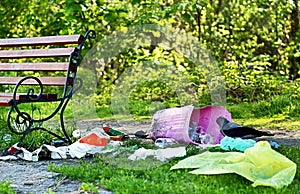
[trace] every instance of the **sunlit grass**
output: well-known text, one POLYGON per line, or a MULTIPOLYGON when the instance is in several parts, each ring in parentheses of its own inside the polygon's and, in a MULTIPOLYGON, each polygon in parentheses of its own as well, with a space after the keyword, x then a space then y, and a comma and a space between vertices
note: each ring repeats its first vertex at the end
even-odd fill
POLYGON ((276 129, 295 130, 299 130, 300 132, 300 121, 291 120, 284 118, 251 118, 249 119, 233 119, 233 121, 246 126, 251 126, 259 128, 276 129))
MULTIPOLYGON (((94 163, 82 161, 81 165, 71 166, 58 166, 50 165, 50 170, 61 173, 70 178, 79 180, 83 182, 91 183, 101 188, 105 188, 116 193, 221 193, 219 194, 228 193, 238 194, 241 193, 255 193, 259 194, 264 193, 298 193, 300 182, 300 147, 287 147, 283 146, 278 151, 293 161, 297 164, 297 172, 293 182, 289 185, 277 190, 273 188, 260 186, 256 187, 251 187, 251 182, 240 176, 234 174, 212 175, 196 175, 188 173, 190 170, 185 169, 181 170, 171 170, 169 169, 181 159, 175 159, 158 166, 154 165, 150 168, 135 170, 134 166, 130 166, 133 168, 128 168, 128 165, 136 165, 130 162, 124 157, 116 157, 112 161, 110 155, 100 155, 97 160, 95 158, 94 163)), ((152 159, 140 160, 140 166, 149 164, 154 161, 152 159)))

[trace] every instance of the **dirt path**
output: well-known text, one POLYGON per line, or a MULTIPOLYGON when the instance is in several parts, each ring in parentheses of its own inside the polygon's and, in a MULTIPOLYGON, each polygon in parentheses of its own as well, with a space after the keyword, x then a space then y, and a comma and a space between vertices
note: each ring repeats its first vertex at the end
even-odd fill
MULTIPOLYGON (((53 163, 59 165, 75 164, 79 160, 71 159, 66 160, 53 160, 34 162, 28 162, 19 160, 17 161, 0 161, 0 181, 9 180, 14 189, 16 193, 34 193, 32 194, 48 193, 49 189, 53 190, 56 194, 75 193, 80 193, 78 189, 81 184, 79 181, 74 181, 60 176, 60 174, 47 171, 48 167, 48 164, 53 163)), ((106 121, 108 122, 100 121, 88 121, 77 123, 77 127, 85 131, 85 130, 92 129, 96 127, 101 127, 103 123, 111 125, 114 129, 122 131, 127 134, 132 135, 139 130, 150 131, 150 122, 126 122, 106 121)), ((296 146, 300 146, 300 131, 274 130, 262 129, 269 131, 275 135, 266 139, 260 138, 261 140, 276 141, 279 145, 296 146)), ((99 189, 99 193, 112 193, 103 189, 99 189)))
MULTIPOLYGON (((101 127, 104 123, 108 124, 114 128, 114 129, 119 130, 126 133, 126 134, 130 134, 133 135, 136 131, 141 130, 145 131, 149 133, 150 131, 151 126, 151 122, 127 122, 107 121, 108 122, 102 121, 89 121, 87 122, 81 122, 76 125, 82 129, 90 129, 94 127, 101 127)), ((274 136, 257 138, 257 140, 261 140, 274 141, 278 143, 279 145, 294 146, 300 146, 300 130, 296 131, 280 129, 281 130, 275 129, 260 129, 258 130, 267 131, 271 133, 275 135, 274 136)))

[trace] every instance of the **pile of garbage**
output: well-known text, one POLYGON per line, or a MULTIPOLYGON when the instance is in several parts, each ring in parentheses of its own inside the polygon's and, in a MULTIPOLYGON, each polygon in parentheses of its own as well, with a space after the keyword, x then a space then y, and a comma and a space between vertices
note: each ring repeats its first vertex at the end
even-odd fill
MULTIPOLYGON (((171 170, 186 168, 194 169, 189 173, 196 174, 214 174, 235 173, 240 175, 253 182, 252 186, 270 186, 276 188, 280 188, 291 183, 296 173, 296 164, 276 151, 279 145, 275 142, 260 141, 256 141, 256 137, 267 136, 272 136, 273 134, 261 131, 232 122, 231 115, 224 107, 218 106, 206 106, 200 109, 190 105, 188 106, 171 108, 158 111, 154 114, 151 125, 150 133, 141 130, 135 132, 134 138, 146 138, 150 136, 156 149, 148 149, 133 145, 130 149, 130 154, 128 160, 136 161, 145 159, 151 156, 162 162, 168 161, 170 159, 176 157, 182 158, 171 170), (186 157, 186 149, 187 145, 192 145, 200 148, 204 151, 200 154, 186 157), (216 148, 214 152, 208 150, 207 148, 216 148)), ((74 131, 73 136, 79 138, 76 142, 67 146, 45 145, 34 151, 30 152, 16 144, 10 147, 5 153, 0 156, 0 160, 14 160, 21 159, 29 161, 37 161, 44 158, 51 159, 81 158, 88 155, 113 153, 117 150, 128 140, 132 138, 128 135, 109 126, 104 124, 102 127, 95 128, 88 133, 81 136, 79 131, 74 131)))

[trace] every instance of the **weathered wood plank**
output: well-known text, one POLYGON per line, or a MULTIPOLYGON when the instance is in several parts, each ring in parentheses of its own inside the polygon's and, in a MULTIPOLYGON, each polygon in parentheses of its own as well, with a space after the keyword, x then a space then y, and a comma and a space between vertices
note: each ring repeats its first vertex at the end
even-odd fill
POLYGON ((0 63, 0 71, 66 71, 68 68, 68 62, 40 62, 36 63, 0 63))
MULTIPOLYGON (((13 94, 11 93, 0 93, 0 106, 11 106, 13 103, 13 94)), ((57 94, 42 94, 40 100, 56 100, 57 98, 57 94)), ((27 94, 26 94, 21 93, 16 95, 16 100, 28 101, 27 100, 27 94)), ((29 95, 33 98, 35 98, 38 96, 36 95, 29 95)))
MULTIPOLYGON (((66 81, 66 77, 39 77, 39 78, 43 85, 52 86, 64 86, 66 81)), ((0 77, 0 85, 15 85, 24 77, 0 77)), ((22 83, 25 85, 37 85, 37 83, 36 81, 32 79, 29 79, 25 81, 22 83)), ((69 77, 68 84, 71 84, 73 79, 69 77)))
POLYGON ((59 57, 68 57, 74 51, 76 51, 76 48, 55 48, 53 49, 41 49, 23 50, 0 50, 0 59, 8 59, 27 58, 40 58, 59 57))
POLYGON ((61 36, 47 36, 43 37, 25 38, 14 38, 0 39, 0 47, 10 47, 29 46, 38 46, 57 45, 75 44, 79 44, 82 42, 83 38, 83 36, 81 35, 63 35, 61 36))

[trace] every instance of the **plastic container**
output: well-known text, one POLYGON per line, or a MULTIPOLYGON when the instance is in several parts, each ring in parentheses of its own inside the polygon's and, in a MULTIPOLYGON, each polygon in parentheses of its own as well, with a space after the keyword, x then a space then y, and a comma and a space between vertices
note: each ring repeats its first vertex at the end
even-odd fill
POLYGON ((188 106, 171 108, 158 111, 154 114, 152 121, 150 135, 154 141, 159 138, 171 138, 175 139, 178 143, 191 143, 197 145, 201 144, 192 140, 195 133, 195 128, 198 134, 208 134, 209 136, 199 138, 200 143, 202 138, 206 140, 202 140, 203 143, 208 142, 211 144, 219 144, 221 139, 224 137, 220 132, 220 128, 216 122, 217 118, 221 116, 231 121, 231 114, 224 107, 211 105, 200 108, 197 108, 191 105, 188 106))

